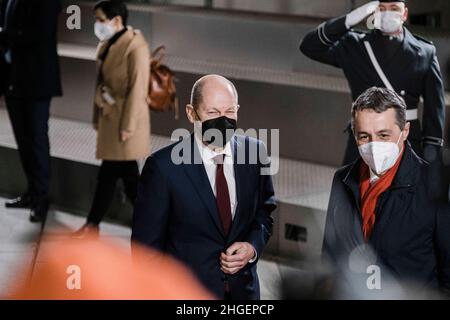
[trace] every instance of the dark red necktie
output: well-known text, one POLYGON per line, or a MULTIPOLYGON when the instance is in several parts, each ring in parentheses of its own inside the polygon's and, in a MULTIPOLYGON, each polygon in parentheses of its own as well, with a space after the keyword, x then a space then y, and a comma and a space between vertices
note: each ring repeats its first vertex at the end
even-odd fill
POLYGON ((214 160, 217 166, 216 173, 216 201, 221 221, 226 235, 228 235, 231 226, 232 220, 231 208, 229 191, 226 179, 224 173, 224 169, 223 164, 225 155, 220 155, 216 157, 215 156, 214 160))

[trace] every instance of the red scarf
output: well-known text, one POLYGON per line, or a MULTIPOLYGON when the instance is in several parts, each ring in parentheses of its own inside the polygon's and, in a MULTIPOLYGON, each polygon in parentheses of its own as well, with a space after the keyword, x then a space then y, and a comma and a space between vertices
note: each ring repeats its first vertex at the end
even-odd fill
POLYGON ((391 186, 400 165, 403 155, 405 147, 403 147, 403 151, 397 160, 394 166, 390 169, 373 184, 370 183, 370 170, 366 163, 362 162, 360 169, 360 193, 361 207, 363 222, 363 232, 366 243, 368 242, 375 223, 375 210, 379 196, 391 186))

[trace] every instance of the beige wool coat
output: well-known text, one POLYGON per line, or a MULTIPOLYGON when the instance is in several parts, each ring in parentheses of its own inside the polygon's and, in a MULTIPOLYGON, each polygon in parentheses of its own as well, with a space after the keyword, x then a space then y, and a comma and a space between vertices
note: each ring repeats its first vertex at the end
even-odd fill
MULTIPOLYGON (((150 112, 146 100, 149 86, 150 68, 150 59, 149 46, 141 33, 128 26, 128 29, 110 48, 106 59, 101 67, 102 76, 98 78, 96 87, 93 118, 94 126, 97 130, 97 148, 96 155, 97 159, 116 161, 128 161, 146 158, 150 153, 150 112), (128 130, 133 134, 127 141, 121 142, 120 130, 128 130)), ((100 43, 97 55, 97 64, 100 69, 100 62, 99 58, 106 47, 106 43, 100 43)))

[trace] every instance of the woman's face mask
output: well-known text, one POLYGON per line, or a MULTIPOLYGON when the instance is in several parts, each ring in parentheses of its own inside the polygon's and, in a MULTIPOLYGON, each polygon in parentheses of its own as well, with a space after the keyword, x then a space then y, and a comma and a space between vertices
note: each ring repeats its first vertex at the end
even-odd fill
POLYGON ((106 22, 104 23, 100 22, 96 22, 94 26, 94 30, 95 34, 100 41, 106 41, 112 38, 116 32, 116 30, 114 26, 113 25, 113 20, 109 21, 111 22, 106 22))
POLYGON ((394 33, 399 31, 403 25, 403 13, 396 11, 391 11, 387 10, 382 12, 378 11, 375 13, 375 20, 374 22, 375 28, 385 33, 394 33))
POLYGON ((390 142, 372 142, 362 145, 358 147, 360 154, 364 161, 370 168, 372 171, 378 175, 380 175, 385 172, 392 168, 395 164, 399 156, 401 151, 398 145, 403 136, 403 132, 402 132, 397 142, 398 143, 390 142))

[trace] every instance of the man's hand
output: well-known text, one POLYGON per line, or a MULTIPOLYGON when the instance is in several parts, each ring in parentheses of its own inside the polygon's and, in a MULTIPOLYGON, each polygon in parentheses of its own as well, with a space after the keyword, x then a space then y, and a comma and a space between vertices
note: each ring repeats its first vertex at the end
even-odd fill
POLYGON ((226 251, 226 253, 221 253, 220 262, 222 271, 227 274, 234 274, 241 270, 251 260, 255 257, 256 253, 255 249, 250 243, 246 242, 236 242, 229 247, 226 251))
POLYGON ((378 1, 372 1, 354 10, 347 15, 345 23, 347 28, 349 29, 354 26, 358 25, 361 22, 367 17, 374 13, 379 6, 380 2, 378 1))
POLYGON ((127 130, 121 130, 121 141, 124 142, 131 138, 132 134, 132 132, 127 130))

